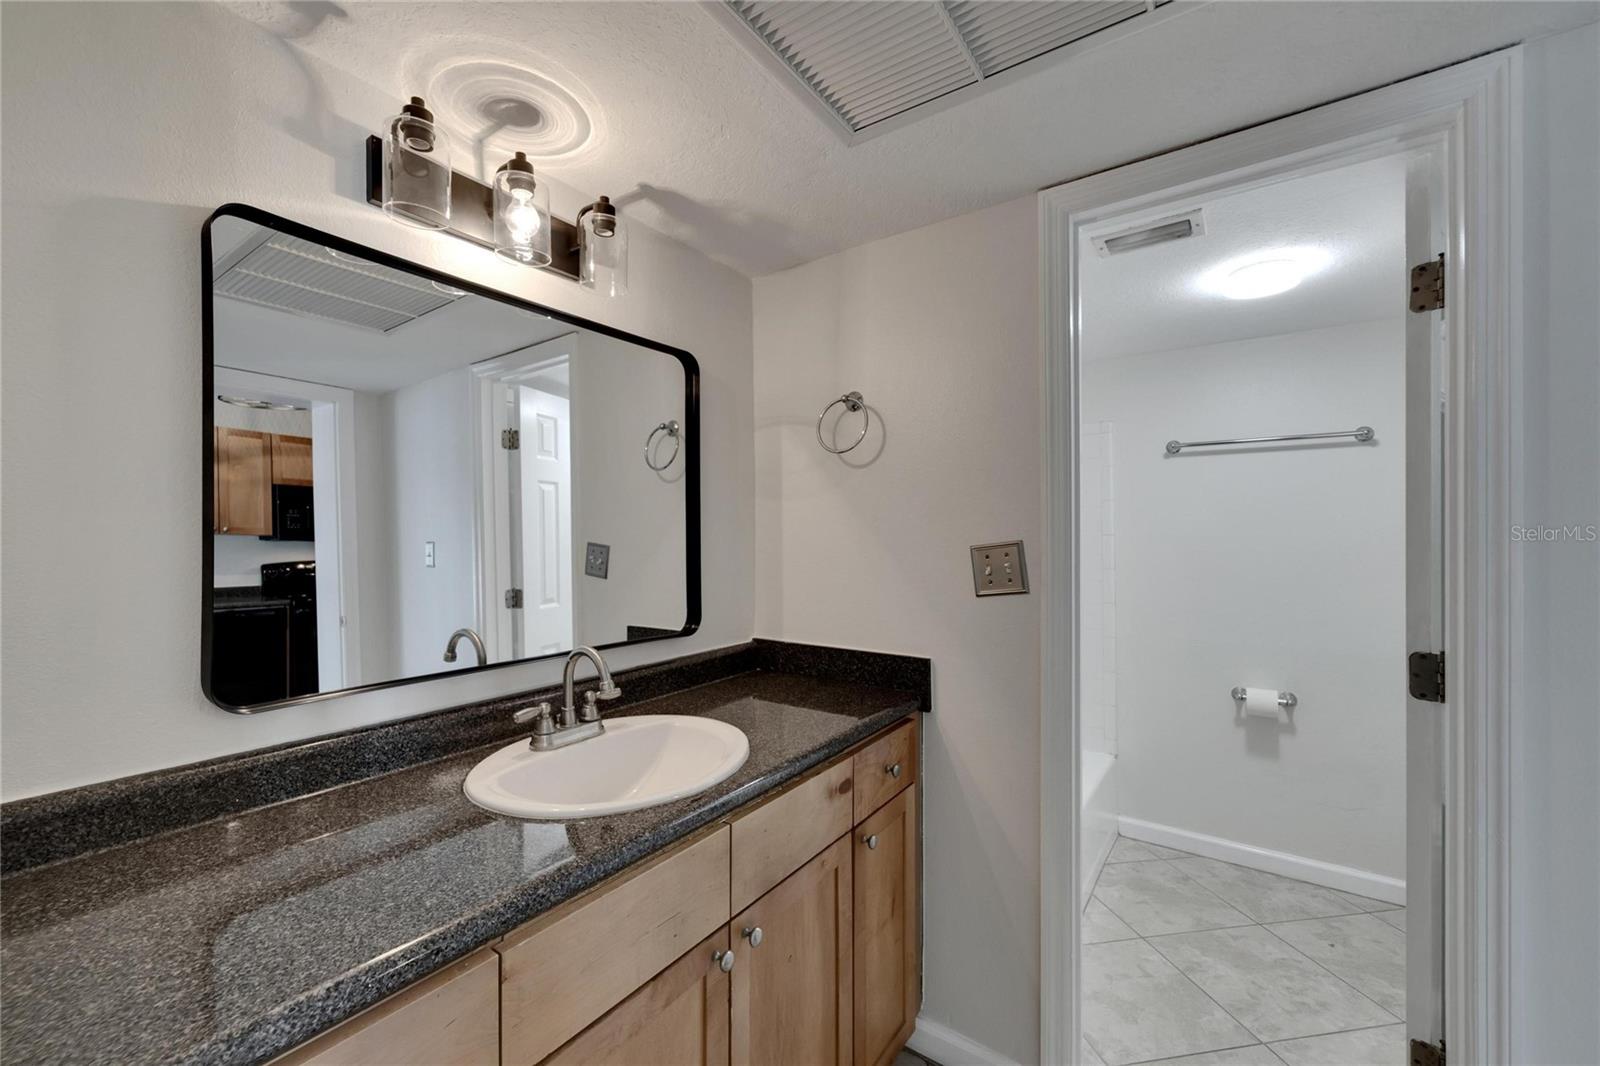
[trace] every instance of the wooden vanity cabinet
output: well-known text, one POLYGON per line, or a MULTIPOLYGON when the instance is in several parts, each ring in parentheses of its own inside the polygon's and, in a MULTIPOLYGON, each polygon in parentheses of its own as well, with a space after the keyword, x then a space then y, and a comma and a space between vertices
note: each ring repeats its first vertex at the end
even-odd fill
POLYGON ((841 837, 733 919, 728 930, 737 956, 732 974, 731 1061, 735 1066, 846 1065, 852 1061, 853 981, 852 867, 848 837, 841 837))
POLYGON ((920 948, 918 898, 918 835, 916 789, 906 788, 856 827, 852 843, 853 850, 854 1062, 855 1066, 885 1066, 893 1061, 912 1033, 920 1003, 920 948))
POLYGON ((271 435, 264 432, 217 426, 214 431, 213 493, 214 503, 213 528, 216 533, 263 536, 272 534, 272 460, 271 435))
POLYGON ((826 1066, 889 1066, 912 1032, 921 1000, 916 721, 909 720, 784 789, 522 926, 484 949, 285 1056, 277 1066, 826 1066))

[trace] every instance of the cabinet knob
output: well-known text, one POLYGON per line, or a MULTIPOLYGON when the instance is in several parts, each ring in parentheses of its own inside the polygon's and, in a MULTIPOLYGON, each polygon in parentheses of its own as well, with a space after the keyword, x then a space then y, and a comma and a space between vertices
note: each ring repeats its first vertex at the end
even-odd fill
POLYGON ((872 834, 861 837, 869 850, 875 850, 878 846, 879 842, 879 838, 877 834, 872 834))
POLYGON ((764 938, 764 933, 761 927, 757 926, 753 927, 745 927, 741 934, 744 939, 748 940, 752 948, 759 947, 764 938))
POLYGON ((734 967, 735 959, 734 953, 730 950, 716 950, 713 955, 713 959, 717 964, 720 970, 725 973, 731 972, 734 967))
POLYGON ((886 767, 886 771, 892 778, 897 779, 901 777, 902 773, 902 767, 900 763, 896 762, 886 767))

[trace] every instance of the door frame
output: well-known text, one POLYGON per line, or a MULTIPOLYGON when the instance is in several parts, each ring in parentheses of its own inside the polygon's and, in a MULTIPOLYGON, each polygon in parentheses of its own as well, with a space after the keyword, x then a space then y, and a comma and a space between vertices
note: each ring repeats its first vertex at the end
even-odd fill
POLYGON ((1446 256, 1444 469, 1445 655, 1450 666, 1449 703, 1442 706, 1445 837, 1445 1033, 1452 1059, 1467 1062, 1510 1062, 1509 825, 1511 650, 1521 629, 1509 535, 1517 494, 1511 458, 1520 450, 1521 425, 1513 410, 1522 373, 1520 251, 1513 228, 1521 214, 1520 158, 1521 46, 1046 190, 1039 194, 1043 371, 1044 521, 1042 647, 1070 649, 1071 655, 1041 657, 1041 1062, 1076 1063, 1080 1044, 1080 910, 1058 901, 1079 899, 1079 779, 1077 485, 1081 346, 1077 258, 1082 227, 1178 196, 1194 196, 1431 143, 1443 149, 1449 200, 1446 256))

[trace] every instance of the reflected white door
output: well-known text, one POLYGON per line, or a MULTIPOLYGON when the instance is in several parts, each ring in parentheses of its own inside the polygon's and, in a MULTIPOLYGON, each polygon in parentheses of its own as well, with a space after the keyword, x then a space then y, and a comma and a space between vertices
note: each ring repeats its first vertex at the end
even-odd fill
POLYGON ((522 646, 517 651, 518 658, 562 652, 573 647, 572 588, 570 406, 567 398, 524 385, 518 388, 520 427, 520 494, 523 597, 522 646))

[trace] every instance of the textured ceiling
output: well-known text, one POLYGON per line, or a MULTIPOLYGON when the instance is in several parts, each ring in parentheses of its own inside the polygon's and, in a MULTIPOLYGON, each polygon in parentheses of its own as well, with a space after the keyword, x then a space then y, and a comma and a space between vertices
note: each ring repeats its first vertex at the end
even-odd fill
POLYGON ((1600 4, 1560 2, 1213 2, 1079 54, 868 142, 846 147, 695 3, 234 3, 230 7, 315 56, 401 98, 417 92, 457 101, 531 70, 541 93, 584 110, 588 139, 575 149, 556 137, 558 155, 542 163, 556 177, 583 190, 608 193, 638 219, 748 274, 759 275, 1029 193, 1044 186, 1385 83, 1501 46, 1600 18, 1600 4))
MULTIPOLYGON (((1101 258, 1086 244, 1081 257, 1085 357, 1090 359, 1199 346, 1406 315, 1408 288, 1404 219, 1406 166, 1403 156, 1390 156, 1163 211, 1162 216, 1201 207, 1205 232, 1190 238, 1101 258), (1206 274, 1221 266, 1224 272, 1242 262, 1307 254, 1322 265, 1298 286, 1278 295, 1248 300, 1229 300, 1205 288, 1206 274)), ((1125 228, 1126 222, 1108 225, 1111 232, 1125 228)))

